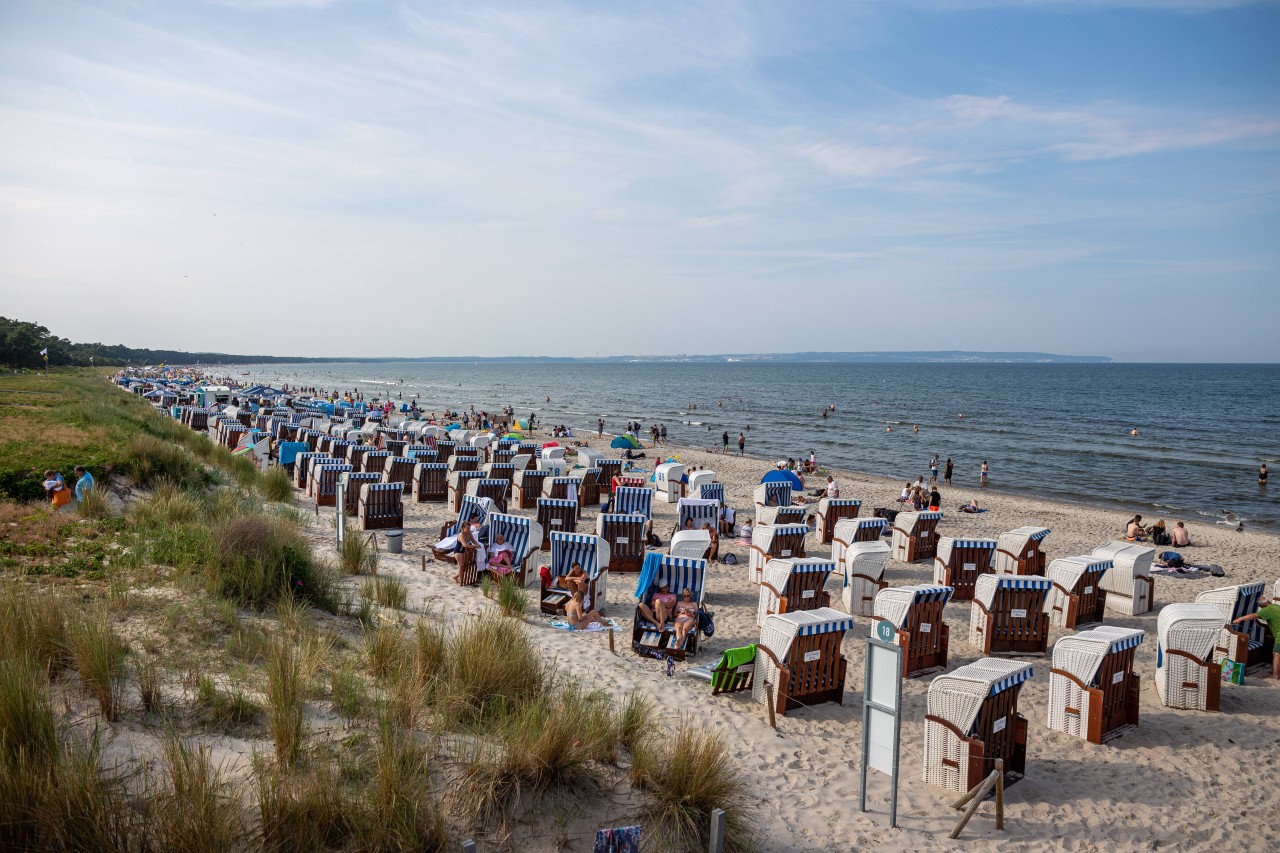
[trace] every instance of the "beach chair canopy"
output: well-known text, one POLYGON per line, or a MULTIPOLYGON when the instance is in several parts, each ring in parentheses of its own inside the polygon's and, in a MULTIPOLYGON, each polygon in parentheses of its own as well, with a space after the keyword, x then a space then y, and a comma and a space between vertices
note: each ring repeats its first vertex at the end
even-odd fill
POLYGON ((837 568, 835 562, 827 558, 815 557, 803 558, 777 558, 767 561, 763 571, 763 580, 784 594, 787 586, 794 575, 805 574, 822 574, 826 578, 837 568))
POLYGON ((966 549, 981 549, 990 552, 994 552, 997 546, 997 541, 993 539, 968 539, 949 537, 941 537, 938 542, 937 558, 945 564, 949 563, 953 550, 966 549))
POLYGON ((883 533, 883 529, 888 525, 888 521, 883 518, 871 517, 865 518, 842 519, 836 524, 834 538, 847 546, 855 541, 863 531, 874 528, 878 531, 877 537, 883 533))
POLYGON ((1158 641, 1157 666, 1163 665, 1163 652, 1168 649, 1176 649, 1192 655, 1201 661, 1207 659, 1213 651, 1224 624, 1223 616, 1216 606, 1209 604, 1176 603, 1164 606, 1157 617, 1157 635, 1158 641))
MULTIPOLYGON (((792 535, 805 536, 809 531, 808 525, 800 524, 784 524, 780 525, 762 525, 752 528, 752 545, 758 548, 767 554, 771 549, 774 539, 779 536, 792 535)), ((790 549, 785 549, 775 557, 787 558, 791 556, 790 549)))
POLYGON ((684 531, 686 521, 692 521, 695 530, 701 530, 704 524, 710 524, 714 530, 718 525, 720 505, 716 500, 697 498, 681 498, 678 502, 678 528, 684 531))
MULTIPOLYGON (((793 643, 799 637, 838 633, 842 636, 856 624, 852 616, 832 608, 825 608, 768 615, 761 627, 759 646, 768 649, 779 662, 787 664, 793 643)), ((753 686, 753 698, 757 701, 766 701, 766 682, 776 684, 778 677, 778 669, 767 655, 757 657, 757 671, 753 686)))
POLYGON ((927 584, 909 586, 884 588, 876 595, 874 603, 874 613, 877 618, 888 620, 897 628, 903 628, 913 605, 939 601, 946 603, 950 600, 954 591, 952 587, 927 584))
POLYGON ((1150 575, 1150 571, 1157 549, 1140 544, 1123 541, 1113 541, 1094 549, 1091 555, 1095 559, 1112 561, 1117 572, 1121 574, 1127 573, 1130 577, 1146 577, 1150 575))
POLYGON ((764 482, 754 489, 754 499, 757 506, 791 506, 793 486, 789 480, 764 482))
POLYGON ((891 550, 888 545, 882 541, 856 542, 845 548, 839 561, 844 572, 846 585, 851 574, 864 574, 877 579, 882 576, 884 567, 890 556, 891 550))
MULTIPOLYGON (((1260 598, 1265 594, 1266 582, 1259 581, 1252 583, 1215 589, 1201 593, 1196 597, 1196 604, 1211 605, 1218 609, 1223 624, 1253 613, 1259 609, 1260 598)), ((1233 630, 1246 635, 1251 649, 1261 646, 1265 638, 1265 624, 1259 620, 1249 620, 1233 626, 1233 630)))
POLYGON ((1051 562, 1046 572, 1046 578, 1069 591, 1074 590, 1080 579, 1086 575, 1095 575, 1099 577, 1114 567, 1111 559, 1101 559, 1088 555, 1081 555, 1056 559, 1051 562))
POLYGON ((563 576, 569 572, 574 562, 579 563, 590 578, 597 578, 602 570, 608 568, 609 558, 609 547, 607 542, 597 536, 589 534, 565 533, 554 531, 550 533, 551 547, 550 571, 553 578, 563 576))
POLYGON ((723 483, 710 482, 712 483, 702 483, 698 488, 698 498, 705 500, 714 500, 722 507, 725 503, 725 492, 723 483))
POLYGON ((939 675, 930 683, 927 701, 927 713, 945 719, 967 735, 973 734, 973 728, 983 703, 989 698, 1029 680, 1034 674, 1031 664, 1006 659, 984 658, 947 674, 939 675))
POLYGON ((1136 629, 1103 626, 1058 639, 1053 648, 1053 668, 1068 672, 1084 684, 1093 686, 1098 671, 1107 655, 1135 647, 1143 642, 1146 632, 1136 629))
POLYGON ((673 534, 670 542, 669 553, 674 556, 701 558, 706 555, 711 545, 711 536, 708 531, 700 529, 694 530, 680 530, 673 534))
POLYGON ((1004 574, 985 574, 980 576, 975 583, 975 600, 980 602, 989 610, 999 589, 1033 589, 1040 590, 1046 593, 1052 589, 1053 583, 1049 578, 1034 576, 1023 576, 1004 574))

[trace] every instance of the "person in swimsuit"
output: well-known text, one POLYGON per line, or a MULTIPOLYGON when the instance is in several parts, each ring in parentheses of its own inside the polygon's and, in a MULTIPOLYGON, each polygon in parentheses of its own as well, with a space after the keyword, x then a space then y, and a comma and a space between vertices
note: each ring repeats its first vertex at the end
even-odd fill
POLYGON ((676 603, 675 608, 675 621, 674 621, 676 648, 683 648, 685 641, 690 633, 696 629, 698 620, 698 603, 692 599, 691 589, 685 588, 681 594, 681 600, 676 603))
POLYGON ((953 470, 953 461, 948 457, 944 471, 944 485, 951 485, 953 470))
POLYGON ((1258 485, 1264 487, 1267 485, 1267 467, 1265 463, 1262 463, 1259 469, 1258 476, 1258 485))
POLYGON ((984 460, 981 465, 980 478, 980 485, 987 485, 989 470, 987 461, 984 460))
POLYGON ((659 591, 653 594, 651 600, 652 608, 642 602, 639 606, 642 615, 649 621, 658 626, 661 631, 674 610, 676 603, 676 596, 669 591, 669 585, 664 582, 659 587, 659 591))
POLYGON ((585 593, 589 582, 589 578, 586 572, 578 562, 573 562, 570 570, 562 579, 562 583, 565 588, 571 592, 576 593, 580 592, 585 593))
POLYGON ((702 528, 709 533, 711 540, 710 548, 707 559, 711 562, 716 562, 718 558, 719 535, 711 523, 705 523, 702 528))

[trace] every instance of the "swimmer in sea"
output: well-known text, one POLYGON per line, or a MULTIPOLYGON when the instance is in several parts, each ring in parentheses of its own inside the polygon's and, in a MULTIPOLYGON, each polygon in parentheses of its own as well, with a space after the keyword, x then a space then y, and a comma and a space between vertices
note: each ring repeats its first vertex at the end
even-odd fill
POLYGON ((886 433, 891 433, 892 431, 892 426, 886 426, 886 433))
POLYGON ((1139 434, 1139 430, 1135 427, 1130 430, 1129 435, 1132 436, 1138 436, 1139 434))
POLYGON ((913 424, 913 433, 918 434, 919 430, 918 428, 918 424, 913 424))

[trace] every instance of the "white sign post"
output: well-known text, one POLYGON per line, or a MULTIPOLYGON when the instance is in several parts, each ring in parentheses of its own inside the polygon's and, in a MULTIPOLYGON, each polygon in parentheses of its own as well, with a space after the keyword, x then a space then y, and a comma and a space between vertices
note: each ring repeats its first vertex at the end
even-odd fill
POLYGON ((902 648, 893 643, 894 627, 888 620, 876 620, 874 636, 867 638, 864 672, 862 759, 860 785, 860 811, 866 812, 866 788, 868 768, 877 770, 891 777, 890 826, 896 828, 901 712, 902 648))
POLYGON ((336 502, 337 514, 336 518, 337 544, 340 551, 343 544, 345 533, 345 504, 346 482, 344 474, 340 474, 336 489, 336 502))

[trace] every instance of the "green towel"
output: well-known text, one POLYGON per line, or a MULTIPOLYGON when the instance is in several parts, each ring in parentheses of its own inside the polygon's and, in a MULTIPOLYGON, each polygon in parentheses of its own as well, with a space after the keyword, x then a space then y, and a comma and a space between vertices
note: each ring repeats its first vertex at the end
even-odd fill
POLYGON ((729 686, 729 672, 738 666, 753 662, 756 656, 757 649, 756 644, 746 646, 726 649, 713 671, 713 687, 729 686))

